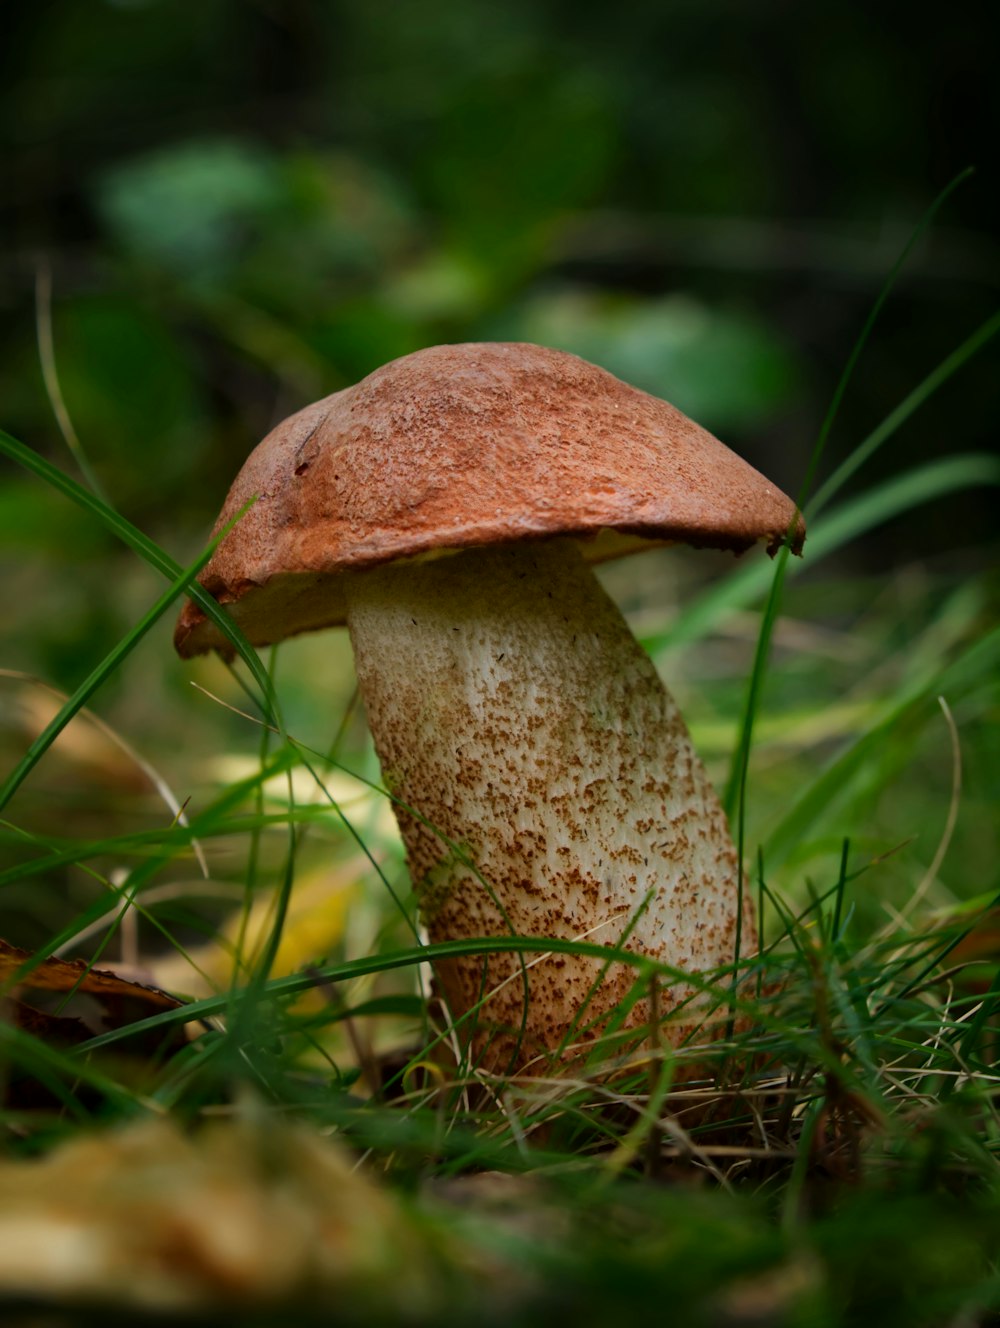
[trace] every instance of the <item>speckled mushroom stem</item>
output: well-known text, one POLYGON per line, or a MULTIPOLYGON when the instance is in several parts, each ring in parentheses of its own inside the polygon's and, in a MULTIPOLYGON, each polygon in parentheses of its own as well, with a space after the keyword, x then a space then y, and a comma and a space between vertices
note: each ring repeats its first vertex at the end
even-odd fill
MULTIPOLYGON (((737 929, 737 861, 722 811, 678 710, 641 647, 570 539, 471 550, 425 562, 397 563, 350 577, 347 613, 360 685, 387 787, 400 799, 396 812, 428 932, 433 941, 515 933, 616 943, 628 932, 627 947, 693 972, 705 972, 734 960, 737 929)), ((487 1068, 546 1067, 549 1053, 559 1050, 602 966, 595 960, 555 954, 528 968, 527 1023, 518 1041, 526 995, 519 958, 502 953, 485 961, 476 955, 440 966, 437 976, 453 1015, 460 1016, 492 992, 466 1039, 487 1068)), ((578 1022, 577 1040, 592 1036, 633 987, 633 970, 614 964, 578 1022)), ((680 982, 660 995, 665 1014, 691 991, 680 982)), ((744 954, 756 947, 752 918, 746 910, 741 930, 744 954)), ((641 1001, 625 1023, 633 1028, 649 1019, 641 1001)))

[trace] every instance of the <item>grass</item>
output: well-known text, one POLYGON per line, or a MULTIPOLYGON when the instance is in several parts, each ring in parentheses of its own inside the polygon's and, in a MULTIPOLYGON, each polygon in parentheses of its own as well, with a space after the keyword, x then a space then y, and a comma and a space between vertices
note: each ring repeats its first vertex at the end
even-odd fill
MULTIPOLYGON (((57 917, 20 977, 55 953, 84 952, 98 968, 132 952, 162 984, 194 998, 185 1007, 109 1027, 71 1048, 0 1022, 8 1153, 39 1155, 96 1124, 223 1118, 269 1122, 246 1158, 251 1173, 267 1152, 266 1137, 291 1120, 340 1139, 386 1187, 413 1238, 400 1236, 395 1263, 425 1269, 401 1306, 385 1273, 354 1285, 337 1302, 343 1317, 597 1322, 632 1311, 670 1313, 687 1324, 980 1324, 1000 1311, 1000 1197, 997 1044, 1000 1007, 1000 892, 992 833, 1000 641, 990 576, 929 569, 880 580, 824 578, 824 559, 900 512, 971 485, 1000 485, 1000 466, 992 456, 945 456, 834 506, 840 487, 1000 329, 998 314, 942 363, 837 468, 812 499, 806 561, 749 562, 643 632, 648 648, 689 697, 694 736, 726 791, 762 930, 761 953, 695 984, 706 1027, 674 1052, 655 1026, 637 1053, 612 1028, 567 1072, 504 1080, 463 1062, 443 1070, 456 1039, 427 989, 427 964, 448 954, 520 950, 528 967, 546 953, 572 950, 631 966, 638 1000, 672 977, 663 965, 608 947, 527 937, 422 946, 373 758, 347 685, 333 688, 336 736, 328 743, 314 697, 315 642, 294 642, 265 665, 194 579, 208 552, 185 569, 95 493, 4 433, 0 450, 102 524, 167 585, 65 702, 52 702, 0 789, 1 889, 27 915, 61 893, 57 917), (187 592, 224 630, 243 668, 204 663, 196 674, 208 692, 168 719, 180 731, 211 714, 202 760, 219 768, 183 774, 192 796, 175 796, 136 732, 113 748, 146 773, 139 813, 89 799, 84 774, 118 769, 85 707, 143 656, 145 638, 187 592), (91 765, 74 766, 67 738, 84 732, 91 765), (180 1049, 167 1035, 183 1022, 195 1033, 180 1049)), ((822 431, 812 474, 897 267, 854 349, 822 431)))

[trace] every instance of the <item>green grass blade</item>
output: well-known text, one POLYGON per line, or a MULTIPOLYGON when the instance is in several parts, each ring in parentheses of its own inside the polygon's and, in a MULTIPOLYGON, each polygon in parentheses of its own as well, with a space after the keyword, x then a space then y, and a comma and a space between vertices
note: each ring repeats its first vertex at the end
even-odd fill
POLYGON ((140 620, 115 646, 81 683, 45 728, 31 744, 25 754, 0 786, 0 810, 5 806, 52 743, 97 690, 120 665, 187 587, 211 556, 211 547, 193 564, 182 572, 140 620))
POLYGON ((14 1067, 31 1077, 61 1103, 63 1114, 78 1124, 86 1124, 93 1114, 85 1105, 80 1090, 82 1081, 101 1092, 121 1109, 134 1109, 136 1098, 114 1081, 52 1046, 42 1039, 4 1020, 0 1025, 0 1060, 7 1078, 14 1067))
MULTIPOLYGON (((179 824, 94 840, 72 842, 29 861, 0 870, 0 888, 43 875, 71 864, 82 864, 101 856, 151 854, 160 861, 165 862, 196 839, 207 841, 228 836, 251 833, 258 822, 256 814, 228 815, 232 808, 252 791, 256 779, 239 782, 199 814, 190 816, 187 826, 179 824)), ((262 822, 264 826, 285 827, 292 818, 296 823, 322 821, 328 817, 327 808, 317 807, 296 807, 293 812, 265 813, 262 822)), ((283 748, 261 776, 262 780, 284 771, 298 763, 293 748, 283 748)), ((21 831, 16 836, 7 836, 9 842, 24 842, 24 837, 21 831)))
MULTIPOLYGON (((590 942, 565 940, 560 938, 507 935, 415 946, 352 959, 267 981, 264 991, 269 1000, 278 1001, 294 997, 316 987, 472 954, 486 955, 506 952, 524 954, 552 953, 582 955, 605 962, 610 959, 622 963, 642 975, 661 974, 673 980, 681 979, 698 988, 714 991, 712 984, 698 976, 656 962, 633 952, 590 942)), ((175 1010, 170 1010, 93 1038, 79 1048, 81 1054, 153 1028, 223 1015, 230 1009, 233 996, 242 997, 248 989, 205 998, 175 1010)))
POLYGON ((955 190, 973 174, 972 168, 967 168, 958 174, 943 188, 917 223, 886 278, 869 312, 861 331, 854 344, 836 387, 821 425, 818 437, 812 452, 798 502, 800 509, 804 507, 825 449, 828 438, 850 380, 880 313, 913 249, 929 228, 936 215, 955 190))
POLYGON ((985 453, 972 453, 938 459, 904 473, 865 493, 832 513, 818 528, 810 553, 816 548, 818 557, 823 557, 870 530, 904 512, 950 493, 964 489, 1000 485, 1000 460, 985 453))
POLYGON ((760 626, 745 700, 738 744, 731 764, 730 773, 723 799, 723 806, 731 823, 736 816, 738 825, 737 842, 738 862, 743 862, 745 845, 745 795, 754 724, 766 673, 773 629, 780 610, 781 596, 790 557, 790 549, 785 545, 779 552, 760 626))
MULTIPOLYGON (((789 554, 787 541, 779 555, 764 610, 744 707, 739 739, 722 803, 731 821, 735 815, 737 823, 737 852, 742 863, 745 846, 745 795, 755 719, 769 659, 771 640, 780 609, 781 597, 789 554)), ((959 184, 972 173, 967 170, 958 175, 942 190, 915 227, 883 284, 849 356, 825 415, 809 462, 797 505, 801 509, 811 489, 831 430, 854 369, 869 338, 877 318, 914 246, 929 226, 936 213, 959 184)), ((795 527, 793 518, 789 532, 795 527)))
POLYGON ((65 401, 57 369, 54 340, 52 308, 52 267, 46 255, 39 259, 36 271, 35 295, 36 315, 36 333, 40 364, 47 396, 61 434, 83 477, 93 492, 104 502, 110 506, 108 497, 91 465, 75 429, 65 401))
POLYGON ((216 537, 193 564, 179 572, 168 589, 92 671, 62 706, 57 714, 30 745, 26 753, 0 787, 0 811, 5 806, 44 753, 67 725, 173 604, 180 595, 188 591, 195 578, 211 557, 216 548, 246 511, 246 506, 216 537))
MULTIPOLYGON (((793 576, 815 567, 820 560, 893 517, 947 493, 980 486, 1000 485, 1000 461, 986 453, 973 453, 935 460, 891 479, 840 506, 810 526, 807 561, 789 560, 787 574, 793 576)), ((746 564, 725 581, 720 582, 676 618, 664 632, 644 638, 645 646, 653 655, 701 637, 730 612, 757 603, 775 576, 774 567, 765 561, 746 564)))
POLYGON ((921 680, 915 689, 903 694, 881 722, 836 757, 833 761, 794 804, 766 841, 767 858, 772 867, 784 861, 796 846, 807 838, 810 829, 825 810, 848 789, 853 778, 887 742, 890 734, 901 724, 924 708, 928 718, 934 713, 933 700, 939 693, 953 698, 987 678, 992 678, 1000 667, 1000 627, 975 644, 941 673, 929 680, 921 680))
MULTIPOLYGON (((183 574, 182 568, 152 540, 99 498, 51 463, 4 431, 0 429, 0 453, 37 476, 96 518, 120 540, 171 582, 177 581, 183 574)), ((186 587, 187 593, 216 625, 234 650, 244 661, 261 691, 266 717, 285 735, 272 683, 257 654, 238 627, 211 596, 196 581, 186 587)))
POLYGON ((807 519, 819 513, 847 481, 947 380, 1000 331, 1000 310, 978 328, 964 343, 942 361, 886 418, 875 430, 864 439, 821 486, 805 508, 807 519))

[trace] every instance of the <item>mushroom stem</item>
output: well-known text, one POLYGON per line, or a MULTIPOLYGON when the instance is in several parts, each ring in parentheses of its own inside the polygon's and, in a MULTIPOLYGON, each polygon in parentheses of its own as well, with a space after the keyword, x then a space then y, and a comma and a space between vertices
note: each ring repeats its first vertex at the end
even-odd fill
MULTIPOLYGON (((619 944, 695 974, 732 962, 737 945, 738 868, 724 816, 678 710, 641 647, 570 539, 478 548, 428 561, 391 564, 348 577, 348 619, 361 689, 386 785, 397 800, 395 807, 423 917, 432 941, 514 933, 619 944)), ((592 958, 551 954, 524 972, 517 954, 452 959, 436 974, 453 1015, 459 1018, 492 993, 462 1032, 473 1053, 486 1068, 523 1067, 539 1055, 570 1054, 564 1042, 592 1039, 633 989, 634 971, 612 964, 598 987, 602 965, 592 958)), ((692 992, 680 981, 659 995, 664 1015, 692 992)), ((639 1027, 650 1015, 640 1000, 622 1021, 625 1028, 639 1027)), ((741 926, 744 951, 756 946, 749 909, 741 926)), ((696 1021, 686 1016, 666 1032, 675 1043, 696 1021)))

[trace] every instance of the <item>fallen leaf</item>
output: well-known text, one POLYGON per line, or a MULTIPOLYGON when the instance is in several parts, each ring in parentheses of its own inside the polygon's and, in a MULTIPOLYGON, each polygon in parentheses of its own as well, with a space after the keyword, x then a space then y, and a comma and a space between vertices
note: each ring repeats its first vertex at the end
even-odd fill
MULTIPOLYGON (((113 972, 92 968, 83 959, 67 960, 49 956, 39 961, 32 953, 0 940, 0 1017, 60 1052, 79 1046, 97 1034, 119 1028, 164 1011, 180 1008, 183 1003, 161 990, 121 977, 113 972)), ((134 1080, 187 1044, 183 1028, 173 1023, 164 1029, 148 1030, 130 1041, 114 1058, 118 1069, 134 1080)), ((51 1107, 58 1101, 47 1086, 39 1082, 26 1066, 10 1065, 3 1084, 2 1101, 7 1108, 22 1111, 51 1107)))
POLYGON ((239 1118, 208 1123, 192 1133, 167 1120, 148 1120, 118 1132, 78 1136, 41 1159, 0 1162, 0 1296, 169 1310, 277 1303, 290 1300, 419 1315, 427 1309, 440 1269, 432 1243, 396 1197, 362 1173, 349 1152, 316 1133, 276 1121, 239 1118))

